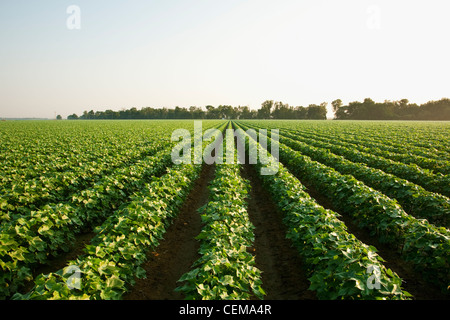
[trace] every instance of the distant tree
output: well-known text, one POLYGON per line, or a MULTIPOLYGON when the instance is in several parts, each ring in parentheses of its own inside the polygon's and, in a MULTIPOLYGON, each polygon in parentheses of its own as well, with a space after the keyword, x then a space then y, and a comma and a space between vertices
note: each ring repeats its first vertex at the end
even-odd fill
POLYGON ((252 113, 249 108, 248 106, 239 106, 239 119, 252 119, 252 113))
POLYGON ((257 119, 258 117, 258 110, 251 110, 250 113, 250 119, 257 119))
POLYGON ((319 120, 326 120, 327 116, 327 108, 326 110, 327 104, 328 103, 324 102, 319 105, 312 104, 308 106, 307 111, 307 117, 308 119, 319 120))
POLYGON ((116 119, 118 116, 118 114, 112 110, 109 109, 104 112, 104 119, 116 119))
POLYGON ((177 106, 178 107, 175 107, 174 113, 173 115, 174 119, 187 119, 191 118, 191 116, 188 109, 177 106))
POLYGON ((206 108, 206 118, 209 119, 213 119, 217 118, 216 114, 216 110, 214 106, 210 105, 208 105, 204 108, 206 108))
POLYGON ((62 116, 61 115, 57 115, 56 120, 62 120, 62 116))
POLYGON ((298 106, 294 108, 294 119, 307 119, 308 117, 308 109, 302 106, 298 106))
POLYGON ((234 114, 234 110, 232 106, 228 105, 219 105, 218 109, 219 109, 220 118, 231 119, 232 119, 234 114))
POLYGON ((337 99, 331 102, 333 113, 335 114, 335 118, 338 118, 338 115, 343 105, 343 103, 341 99, 337 99))
POLYGON ((450 99, 446 98, 442 98, 441 100, 435 101, 430 101, 420 106, 420 110, 417 116, 421 119, 426 120, 450 120, 450 99))
POLYGON ((232 107, 233 111, 232 112, 232 119, 239 119, 241 114, 241 111, 240 106, 238 107, 232 107))
POLYGON ((274 104, 274 101, 272 100, 266 100, 266 101, 262 103, 261 109, 258 110, 258 118, 263 119, 270 119, 271 114, 271 110, 274 104))
POLYGON ((341 99, 337 99, 331 102, 331 103, 333 111, 334 112, 336 112, 341 106, 342 108, 343 103, 341 99))
POLYGON ((189 113, 190 113, 192 119, 204 119, 205 117, 205 112, 200 108, 195 106, 191 106, 189 109, 189 113))
POLYGON ((78 118, 77 114, 74 113, 74 114, 68 116, 67 119, 70 120, 77 120, 78 118))
POLYGON ((275 119, 293 119, 294 117, 294 109, 287 104, 283 104, 282 102, 275 102, 274 105, 274 109, 272 113, 272 117, 275 119))

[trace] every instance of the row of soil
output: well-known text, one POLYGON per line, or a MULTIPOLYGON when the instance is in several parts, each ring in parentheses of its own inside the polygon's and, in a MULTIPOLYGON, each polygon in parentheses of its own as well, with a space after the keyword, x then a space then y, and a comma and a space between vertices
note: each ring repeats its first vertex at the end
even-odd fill
POLYGON ((209 193, 208 184, 214 178, 215 165, 203 165, 201 173, 177 217, 168 229, 156 250, 149 253, 147 262, 141 266, 146 272, 147 276, 143 279, 136 279, 136 283, 128 294, 124 296, 124 300, 176 300, 183 299, 180 293, 175 292, 179 278, 184 274, 199 257, 198 253, 199 243, 195 238, 200 232, 202 227, 201 217, 197 210, 208 202, 209 193))
POLYGON ((250 195, 248 201, 248 212, 250 219, 255 227, 255 239, 253 249, 256 258, 256 267, 263 271, 262 276, 263 287, 267 294, 264 299, 273 300, 312 300, 316 299, 315 295, 313 291, 307 290, 310 284, 302 267, 302 263, 300 254, 291 244, 291 240, 286 238, 286 228, 282 222, 282 215, 276 207, 271 198, 270 194, 264 189, 260 180, 258 174, 253 166, 246 164, 242 166, 242 174, 244 178, 250 181, 251 187, 250 195))

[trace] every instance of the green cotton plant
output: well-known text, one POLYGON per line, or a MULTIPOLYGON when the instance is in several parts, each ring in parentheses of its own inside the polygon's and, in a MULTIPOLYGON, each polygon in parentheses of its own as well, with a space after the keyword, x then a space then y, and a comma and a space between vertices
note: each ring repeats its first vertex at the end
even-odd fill
MULTIPOLYGON (((21 141, 29 148, 17 152, 17 158, 21 156, 19 165, 6 161, 3 172, 5 183, 0 184, 0 199, 7 200, 11 212, 23 214, 33 210, 37 210, 46 204, 64 202, 68 200, 72 194, 77 192, 81 189, 89 188, 106 175, 110 174, 125 163, 131 165, 137 160, 153 155, 164 148, 169 142, 165 139, 159 139, 151 144, 138 142, 139 136, 135 136, 135 147, 130 152, 129 147, 118 142, 114 136, 93 136, 86 140, 77 141, 76 136, 72 136, 67 145, 61 144, 53 137, 46 137, 47 146, 43 147, 41 141, 32 153, 29 149, 30 140, 21 141)), ((17 160, 13 155, 10 160, 17 160)), ((0 205, 0 210, 5 210, 0 205)), ((66 134, 70 136, 70 131, 66 134)))
POLYGON ((284 220, 285 224, 290 226, 287 237, 291 239, 299 248, 307 264, 313 266, 313 271, 310 278, 311 284, 310 289, 315 290, 320 299, 391 299, 404 298, 409 295, 401 290, 402 280, 382 265, 383 259, 376 254, 376 249, 362 243, 347 231, 346 226, 338 219, 334 213, 319 206, 302 190, 295 192, 291 189, 299 182, 291 178, 284 168, 282 174, 276 178, 279 183, 274 183, 273 194, 277 188, 279 194, 283 195, 285 189, 292 190, 286 198, 282 197, 286 206, 281 208, 287 215, 284 220), (367 270, 372 266, 376 266, 381 272, 377 282, 381 285, 381 290, 370 290, 367 285, 368 277, 367 270))
MULTIPOLYGON (((309 133, 305 133, 312 130, 311 128, 300 130, 282 129, 282 135, 291 137, 298 142, 303 142, 310 146, 324 148, 336 155, 340 155, 353 162, 362 163, 374 168, 380 169, 387 173, 397 176, 421 186, 428 191, 439 193, 447 197, 450 196, 450 177, 449 175, 419 167, 418 165, 409 161, 394 160, 388 157, 383 157, 384 153, 380 155, 373 152, 372 148, 367 148, 358 143, 349 144, 342 141, 342 134, 337 133, 319 134, 320 128, 309 133)), ((377 135, 381 133, 383 140, 383 144, 389 144, 391 137, 390 132, 386 133, 380 132, 377 127, 377 135)), ((403 148, 407 147, 407 153, 414 151, 415 148, 413 144, 408 143, 401 146, 403 148)), ((448 153, 442 162, 438 167, 446 167, 448 157, 448 153)), ((435 155, 436 149, 430 149, 434 152, 427 151, 427 157, 430 158, 435 155)), ((253 126, 266 127, 267 124, 249 123, 253 126)), ((360 138, 362 136, 357 127, 356 133, 352 132, 360 138)), ((436 135, 443 134, 440 132, 436 132, 436 135)), ((445 140, 444 134, 441 139, 445 140)), ((440 144, 435 141, 436 146, 440 144)))
POLYGON ((355 150, 355 146, 349 147, 341 146, 335 143, 334 144, 321 142, 312 141, 308 140, 308 143, 318 147, 319 144, 327 147, 332 153, 343 156, 347 159, 354 162, 364 163, 371 167, 380 169, 387 173, 391 174, 412 182, 421 186, 425 189, 434 192, 439 193, 445 196, 450 196, 450 177, 447 175, 439 174, 435 174, 429 170, 421 168, 415 164, 405 163, 385 158, 371 153, 370 150, 366 149, 362 151, 355 150))
POLYGON ((78 126, 74 123, 61 124, 65 130, 58 129, 55 133, 53 126, 43 122, 36 126, 24 123, 18 128, 13 126, 4 132, 2 146, 9 145, 1 154, 3 159, 0 177, 0 208, 0 230, 5 222, 12 222, 18 218, 29 215, 31 211, 39 211, 46 205, 52 205, 71 202, 74 196, 77 197, 82 190, 89 190, 100 184, 105 183, 104 178, 116 175, 122 168, 126 177, 133 176, 133 168, 139 167, 151 157, 170 147, 172 143, 170 137, 171 131, 181 125, 187 127, 191 126, 187 120, 178 122, 165 122, 162 127, 160 122, 135 123, 125 122, 119 124, 112 122, 105 122, 98 126, 91 126, 87 123, 83 123, 78 126))
POLYGON ((418 185, 384 172, 379 169, 375 169, 361 163, 355 163, 348 160, 341 156, 331 153, 330 150, 325 148, 328 144, 308 139, 307 143, 296 140, 294 135, 286 134, 280 137, 280 142, 285 144, 294 150, 299 151, 313 160, 320 162, 335 169, 343 174, 350 174, 369 186, 379 190, 388 196, 397 200, 407 212, 419 218, 425 218, 438 226, 443 226, 448 228, 450 224, 449 218, 450 214, 450 199, 437 193, 430 192, 418 185))
MULTIPOLYGON (((424 150, 412 145, 405 146, 396 144, 395 146, 390 145, 388 140, 382 131, 380 131, 381 136, 379 141, 372 140, 372 138, 357 134, 354 138, 350 138, 344 134, 337 134, 337 138, 334 143, 337 145, 368 153, 403 163, 413 163, 425 169, 431 170, 435 173, 440 173, 445 175, 450 173, 449 161, 444 159, 436 158, 432 150, 424 150)), ((321 133, 316 131, 308 133, 304 131, 291 130, 287 130, 286 133, 294 136, 296 140, 308 141, 319 144, 323 142, 328 143, 329 141, 327 134, 321 133)))
POLYGON ((32 300, 61 299, 67 300, 72 299, 113 300, 119 299, 127 290, 128 286, 133 285, 136 277, 145 277, 145 271, 139 266, 146 260, 146 251, 157 246, 164 233, 169 222, 177 213, 200 171, 200 166, 188 165, 182 165, 168 170, 167 174, 153 181, 135 194, 132 202, 120 209, 95 230, 96 234, 90 245, 86 246, 84 254, 75 261, 69 262, 69 266, 75 266, 80 270, 81 278, 81 284, 79 289, 66 290, 68 275, 64 273, 64 269, 52 274, 37 276, 33 290, 24 295, 15 294, 12 299, 28 299, 32 300))
POLYGON ((280 158, 294 174, 301 178, 305 178, 314 184, 315 188, 332 199, 335 207, 353 216, 359 226, 368 229, 372 236, 377 236, 381 242, 389 244, 399 252, 405 261, 410 262, 430 282, 435 284, 441 288, 443 292, 448 293, 450 274, 450 257, 448 253, 450 249, 450 233, 448 229, 434 226, 424 219, 417 219, 407 214, 399 204, 385 195, 367 186, 350 175, 343 175, 335 170, 315 161, 299 152, 285 145, 280 144, 280 158))
POLYGON ((201 165, 176 165, 167 169, 165 174, 160 177, 154 177, 147 182, 143 182, 139 189, 133 193, 130 202, 122 204, 118 209, 112 212, 103 223, 94 230, 96 234, 89 245, 85 246, 84 254, 74 261, 70 261, 68 267, 47 275, 41 274, 35 280, 35 286, 31 291, 25 294, 15 294, 12 299, 29 299, 33 300, 46 299, 102 299, 106 300, 119 299, 135 281, 135 277, 141 278, 145 276, 145 271, 139 266, 145 261, 147 250, 155 248, 186 198, 199 174, 201 169, 201 165), (75 267, 80 270, 81 282, 79 288, 66 290, 70 276, 65 270, 71 267, 75 267), (62 289, 56 292, 49 287, 62 289))
POLYGON ((448 293, 450 274, 450 257, 448 253, 450 249, 450 231, 443 227, 437 227, 422 219, 417 219, 407 214, 399 204, 382 193, 367 186, 350 175, 343 175, 333 169, 313 160, 309 157, 283 144, 280 144, 280 158, 294 174, 311 182, 315 188, 332 199, 335 207, 352 216, 356 221, 359 227, 367 229, 373 236, 377 236, 381 242, 389 244, 399 252, 405 261, 412 263, 415 268, 423 274, 426 279, 440 287, 442 291, 448 293))
POLYGON ((373 189, 368 187, 350 175, 344 176, 332 169, 313 161, 309 158, 285 146, 280 146, 280 154, 282 161, 288 159, 287 164, 295 174, 303 177, 308 175, 308 180, 313 181, 317 189, 320 189, 332 198, 335 206, 354 217, 360 227, 365 228, 378 237, 382 242, 390 244, 400 252, 405 261, 411 262, 417 270, 421 271, 425 278, 442 288, 443 292, 448 291, 448 284, 450 265, 450 257, 448 253, 450 249, 450 231, 443 227, 437 227, 422 219, 417 219, 407 214, 396 201, 373 189))
POLYGON ((32 280, 31 274, 34 267, 48 262, 50 258, 70 249, 76 234, 89 229, 106 218, 134 191, 145 185, 145 179, 150 178, 163 172, 171 165, 169 151, 163 151, 155 156, 147 158, 133 168, 124 168, 118 169, 116 174, 106 177, 92 188, 81 191, 72 197, 72 201, 68 203, 55 205, 46 205, 41 210, 33 211, 27 216, 23 216, 8 224, 3 224, 0 233, 0 267, 0 297, 6 297, 12 294, 27 281, 32 280))
POLYGON ((204 207, 200 208, 201 215, 204 226, 201 232, 196 238, 201 242, 199 252, 201 256, 194 264, 191 271, 187 272, 179 279, 180 285, 175 291, 182 292, 187 300, 246 300, 255 297, 263 299, 265 293, 262 288, 261 271, 255 267, 254 257, 247 250, 254 240, 253 226, 249 220, 246 208, 246 199, 250 187, 248 182, 240 176, 238 165, 223 165, 217 165, 215 176, 209 188, 210 192, 210 200, 204 207))
POLYGON ((265 293, 261 286, 260 271, 254 266, 253 257, 244 251, 247 249, 243 247, 239 250, 233 249, 211 250, 204 254, 194 265, 195 269, 185 274, 178 280, 185 284, 176 290, 182 292, 187 300, 247 300, 255 296, 262 300, 265 293))
MULTIPOLYGON (((288 227, 287 236, 298 250, 304 260, 311 284, 309 289, 315 291, 318 298, 327 300, 342 299, 360 300, 365 299, 371 300, 380 299, 408 299, 411 294, 401 289, 402 279, 383 265, 383 259, 376 253, 376 249, 361 242, 349 233, 344 223, 338 219, 337 214, 320 206, 305 191, 302 185, 281 163, 277 175, 261 176, 264 184, 271 194, 277 205, 284 215, 283 222, 288 227)), ((259 162, 258 167, 263 166, 259 162)))

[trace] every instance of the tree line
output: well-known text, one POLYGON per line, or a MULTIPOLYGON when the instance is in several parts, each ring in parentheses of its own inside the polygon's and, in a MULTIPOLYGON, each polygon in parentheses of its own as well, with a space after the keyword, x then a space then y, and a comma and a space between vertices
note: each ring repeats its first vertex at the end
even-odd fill
POLYGON ((450 99, 446 98, 436 101, 430 101, 420 105, 414 103, 410 103, 406 98, 398 101, 392 101, 386 100, 383 102, 376 102, 369 98, 365 98, 363 102, 351 102, 347 105, 343 105, 342 101, 339 99, 332 102, 332 107, 335 114, 335 119, 342 120, 450 120, 450 99))
MULTIPOLYGON (((247 106, 234 107, 229 105, 220 105, 216 107, 208 105, 204 108, 195 106, 188 107, 162 108, 145 107, 139 110, 135 107, 118 111, 109 110, 103 111, 85 111, 79 116, 75 114, 68 116, 69 120, 83 119, 81 120, 116 119, 308 119, 323 120, 327 119, 327 107, 328 103, 324 102, 318 105, 312 104, 306 107, 300 106, 294 107, 284 103, 266 99, 258 110, 252 110, 247 106)), ((363 102, 355 101, 344 105, 340 99, 334 100, 331 104, 335 119, 340 120, 450 120, 450 99, 446 98, 436 101, 430 101, 421 105, 411 103, 407 100, 376 102, 367 97, 363 102)))
POLYGON ((84 111, 81 116, 74 114, 68 116, 69 121, 79 119, 85 120, 104 119, 326 119, 327 110, 326 109, 327 103, 323 103, 319 105, 312 104, 307 107, 293 107, 281 102, 275 102, 272 100, 268 100, 262 103, 261 108, 257 110, 253 110, 246 106, 241 106, 235 107, 228 105, 220 105, 216 107, 208 105, 204 108, 193 106, 186 108, 179 107, 171 108, 159 108, 145 107, 139 110, 137 108, 125 109, 118 111, 109 110, 103 111, 84 111))

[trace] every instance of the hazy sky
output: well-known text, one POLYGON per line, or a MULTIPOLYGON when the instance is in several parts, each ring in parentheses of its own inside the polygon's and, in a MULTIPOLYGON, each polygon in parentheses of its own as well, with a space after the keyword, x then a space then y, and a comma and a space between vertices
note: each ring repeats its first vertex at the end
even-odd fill
POLYGON ((378 1, 354 0, 136 0, 131 1, 105 0, 41 0, 37 1, 0 0, 0 117, 54 117, 55 113, 64 116, 92 109, 97 110, 151 107, 181 107, 229 104, 234 106, 245 105, 256 109, 267 99, 279 101, 295 106, 332 101, 339 98, 346 102, 371 98, 377 101, 406 99, 419 103, 450 96, 450 1, 427 0, 421 1, 403 0, 378 1), (66 10, 74 4, 80 9, 80 16, 66 10), (81 29, 70 29, 74 26, 80 25, 81 29))

